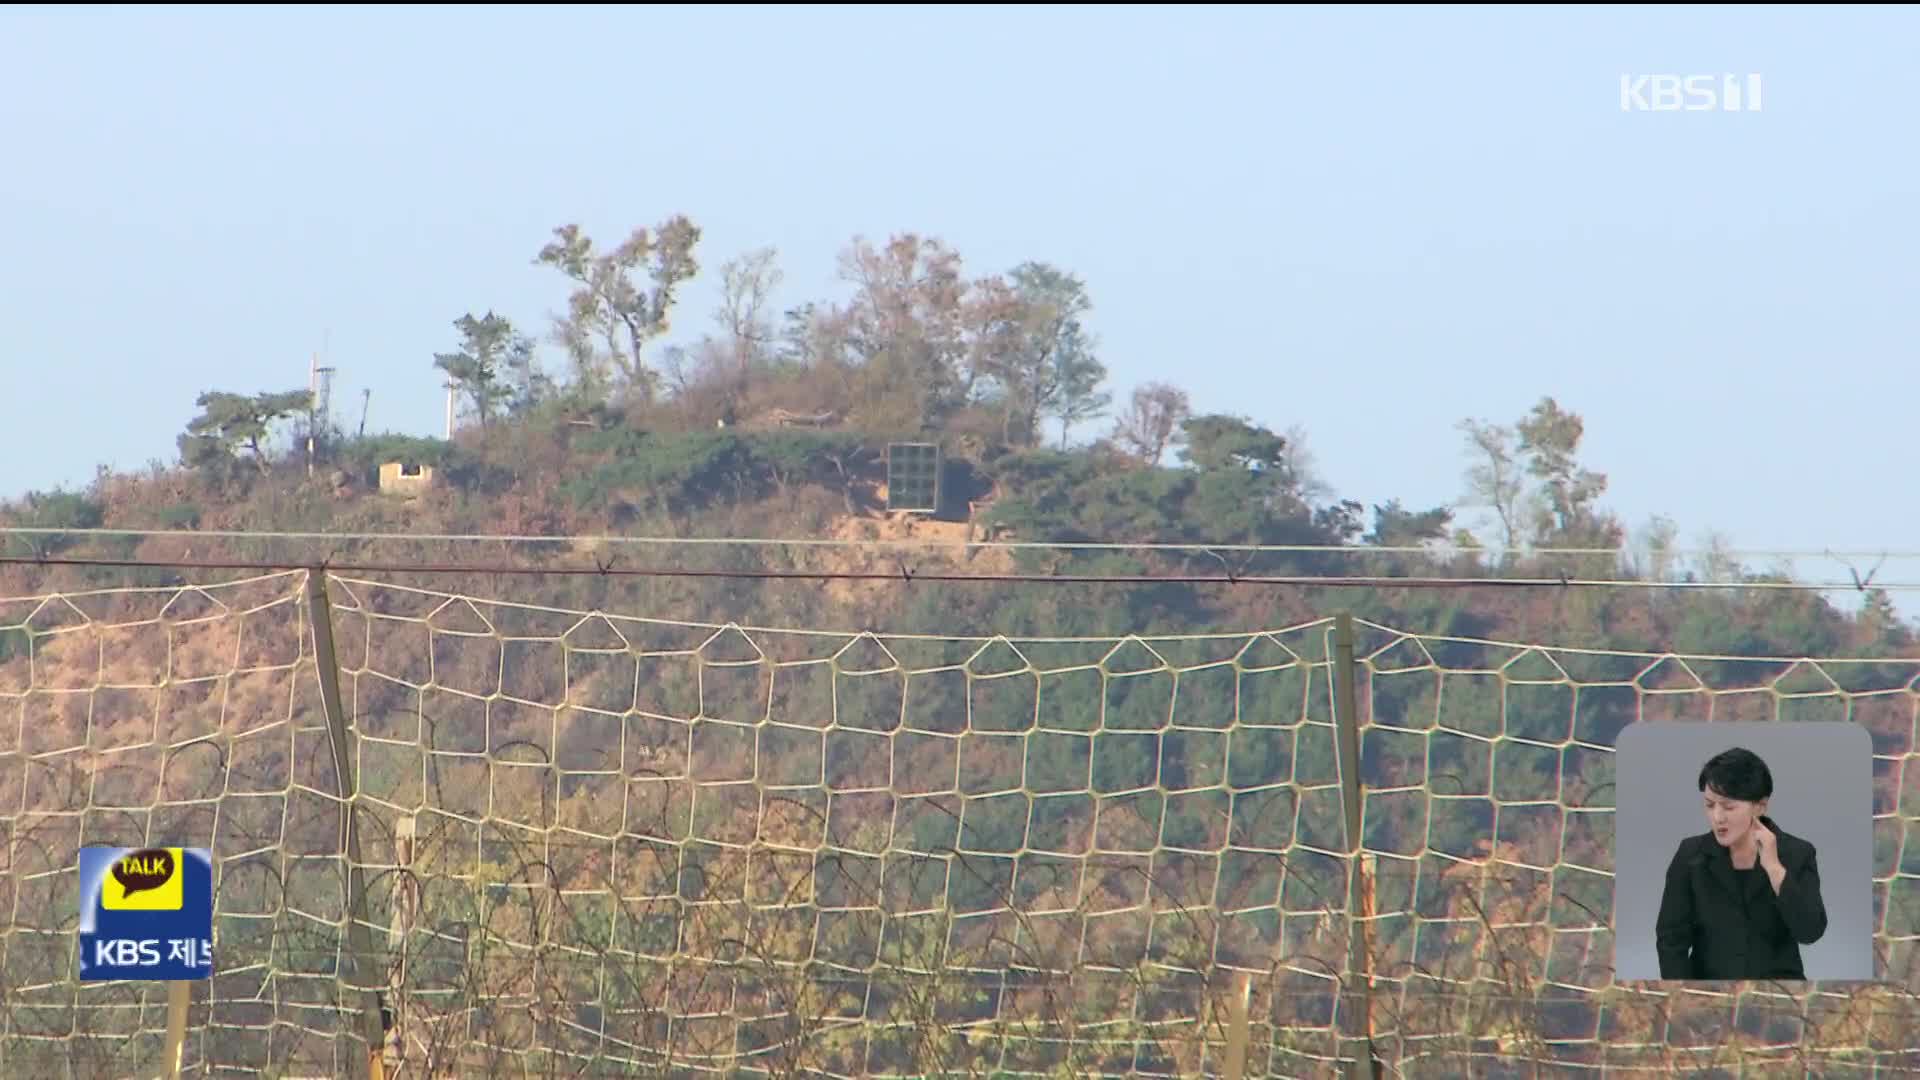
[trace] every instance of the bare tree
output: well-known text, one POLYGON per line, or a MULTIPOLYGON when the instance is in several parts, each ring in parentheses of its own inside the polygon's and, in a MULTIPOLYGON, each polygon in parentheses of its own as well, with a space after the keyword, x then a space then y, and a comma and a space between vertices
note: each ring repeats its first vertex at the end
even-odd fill
POLYGON ((1133 390, 1128 409, 1117 419, 1112 438, 1118 446, 1147 465, 1157 465, 1191 413, 1190 402, 1185 392, 1168 384, 1153 381, 1133 390))
POLYGON ((742 377, 769 354, 776 335, 767 314, 772 296, 784 277, 776 264, 777 249, 768 247, 753 250, 722 264, 722 301, 714 316, 725 334, 727 347, 737 371, 742 377))
POLYGON ((1511 552, 1522 540, 1523 517, 1521 511, 1521 503, 1525 490, 1524 475, 1516 456, 1513 431, 1506 427, 1468 418, 1458 425, 1467 437, 1471 461, 1466 474, 1467 491, 1463 505, 1489 510, 1497 517, 1501 530, 1503 552, 1511 552))
POLYGON ((1283 434, 1292 479, 1302 500, 1312 503, 1331 498, 1335 493, 1331 484, 1326 481, 1320 469, 1317 456, 1308 446, 1305 426, 1297 423, 1290 426, 1283 434))
POLYGON ((1669 581, 1676 562, 1675 544, 1678 534, 1677 525, 1669 516, 1655 515, 1648 520, 1637 538, 1631 571, 1649 581, 1669 581))
POLYGON ((1715 583, 1730 583, 1738 581, 1746 576, 1746 570, 1735 554, 1729 536, 1717 530, 1709 530, 1701 542, 1701 552, 1697 574, 1703 580, 1715 583))

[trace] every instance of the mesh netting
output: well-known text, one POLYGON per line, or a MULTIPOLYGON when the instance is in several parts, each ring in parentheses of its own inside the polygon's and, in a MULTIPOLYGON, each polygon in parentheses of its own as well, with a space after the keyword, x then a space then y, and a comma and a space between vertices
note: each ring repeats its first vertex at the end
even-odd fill
POLYGON ((1250 1076, 1320 1075, 1369 1031, 1375 1054, 1398 1075, 1498 1075, 1501 1062, 1549 1062, 1597 1075, 1823 1062, 1891 1076, 1920 1064, 1920 1011, 1909 1002, 1920 855, 1905 854, 1920 776, 1903 772, 1914 732, 1918 662, 1782 661, 1601 652, 1430 637, 1359 624, 1363 901, 1352 914, 1334 723, 1330 620, 1260 633, 1054 640, 879 635, 703 624, 564 610, 351 579, 327 582, 354 770, 371 957, 352 986, 341 809, 302 572, 199 588, 127 589, 0 601, 0 826, 6 837, 0 1070, 9 1075, 115 1077, 155 1061, 166 1008, 159 988, 75 982, 76 848, 84 844, 212 846, 217 860, 216 978, 196 988, 187 1064, 200 1074, 348 1076, 366 1052, 360 1013, 375 991, 393 1019, 387 1054, 410 1076, 614 1076, 717 1071, 820 1075, 1191 1075, 1220 1069, 1227 999, 1250 993, 1250 1076), (1875 739, 1877 988, 1732 986, 1676 994, 1611 978, 1612 747, 1625 724, 1681 718, 1858 721, 1875 739), (1364 972, 1346 979, 1353 931, 1364 931, 1364 972))

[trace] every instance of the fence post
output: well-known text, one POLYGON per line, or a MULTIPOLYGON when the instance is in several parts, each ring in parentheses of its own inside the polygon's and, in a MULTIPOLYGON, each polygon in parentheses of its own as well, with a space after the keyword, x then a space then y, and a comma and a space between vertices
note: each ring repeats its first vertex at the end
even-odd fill
POLYGON ((1347 1075, 1355 1080, 1368 1080, 1375 1075, 1371 1030, 1371 977, 1366 915, 1369 906, 1361 849, 1363 798, 1359 776, 1360 750, 1357 681, 1358 675, 1353 618, 1350 612, 1340 612, 1335 617, 1332 664, 1335 699, 1335 742, 1344 817, 1344 846, 1348 870, 1348 953, 1341 997, 1347 1075))
POLYGON ((1236 973, 1230 984, 1228 1000, 1228 1013, 1223 1080, 1241 1080, 1245 1077, 1249 1045, 1249 1011, 1251 984, 1249 976, 1244 973, 1236 973))
MULTIPOLYGON (((392 919, 389 931, 389 1005, 393 1019, 392 1029, 387 1040, 387 1048, 394 1057, 396 1069, 403 1068, 409 1055, 408 1045, 410 1012, 407 993, 409 950, 412 931, 416 924, 420 901, 418 880, 412 875, 417 839, 417 820, 411 814, 398 820, 395 837, 395 861, 397 869, 392 919)), ((430 1075, 434 1064, 431 1060, 424 1063, 430 1075)))
POLYGON ((314 633, 316 668, 342 810, 339 848, 347 869, 347 944, 343 976, 349 985, 361 987, 363 1033, 369 1052, 364 1068, 353 1067, 351 1076, 384 1080, 384 1026, 379 993, 367 973, 372 970, 374 955, 368 921, 366 889, 356 814, 355 731, 347 725, 340 690, 339 669, 324 567, 310 568, 306 587, 314 633))

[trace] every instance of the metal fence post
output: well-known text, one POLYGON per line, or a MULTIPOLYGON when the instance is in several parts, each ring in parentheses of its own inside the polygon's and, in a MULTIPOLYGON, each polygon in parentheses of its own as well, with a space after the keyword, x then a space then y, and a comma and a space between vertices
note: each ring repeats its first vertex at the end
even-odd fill
MULTIPOLYGON (((388 989, 392 1028, 386 1039, 387 1048, 395 1058, 396 1070, 405 1068, 410 1049, 408 986, 409 948, 421 901, 420 883, 413 873, 413 863, 417 846, 417 819, 409 814, 399 819, 395 833, 395 862, 397 869, 392 918, 389 934, 389 964, 388 989)), ((430 1076, 435 1064, 429 1059, 424 1064, 430 1076)))
POLYGON ((361 988, 363 1033, 369 1053, 363 1067, 353 1067, 351 1075, 384 1080, 384 1028, 380 996, 372 978, 374 955, 368 921, 366 888, 356 815, 355 732, 347 723, 340 691, 339 669, 324 567, 309 569, 306 592, 313 625, 317 674, 342 809, 339 849, 347 867, 347 942, 343 975, 348 985, 361 988))
POLYGON ((1228 1012, 1223 1080, 1243 1080, 1246 1074, 1249 1045, 1249 1010, 1251 986, 1249 977, 1241 972, 1231 982, 1227 1004, 1228 1012))
POLYGON ((1360 781, 1360 751, 1355 634, 1352 614, 1343 611, 1335 617, 1332 664, 1335 699, 1335 742, 1344 817, 1344 846, 1348 870, 1348 952, 1341 999, 1343 1055, 1348 1061, 1347 1076, 1360 1080, 1375 1076, 1371 1029, 1371 967, 1365 916, 1369 907, 1361 849, 1363 797, 1360 781))

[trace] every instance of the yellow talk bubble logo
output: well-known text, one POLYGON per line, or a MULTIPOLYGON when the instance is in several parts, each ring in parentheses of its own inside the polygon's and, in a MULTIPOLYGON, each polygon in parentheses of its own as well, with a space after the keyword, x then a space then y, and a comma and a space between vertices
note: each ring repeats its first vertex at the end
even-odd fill
POLYGON ((114 861, 108 880, 102 882, 102 907, 107 910, 179 910, 183 907, 184 885, 181 869, 181 850, 176 848, 151 848, 135 851, 114 861))

